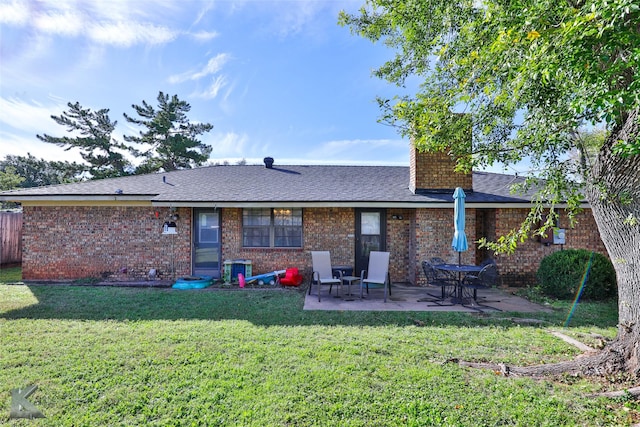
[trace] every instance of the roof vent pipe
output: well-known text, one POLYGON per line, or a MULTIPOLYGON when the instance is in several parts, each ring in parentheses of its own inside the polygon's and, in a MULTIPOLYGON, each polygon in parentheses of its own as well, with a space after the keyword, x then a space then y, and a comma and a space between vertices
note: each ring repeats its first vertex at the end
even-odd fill
POLYGON ((273 168, 274 159, 271 157, 265 157, 263 160, 265 164, 266 168, 271 169, 273 168))

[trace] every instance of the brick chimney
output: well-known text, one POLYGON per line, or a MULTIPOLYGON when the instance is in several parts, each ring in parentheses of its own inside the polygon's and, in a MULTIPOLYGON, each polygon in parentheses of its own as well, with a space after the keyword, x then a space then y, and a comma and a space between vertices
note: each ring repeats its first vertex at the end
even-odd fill
MULTIPOLYGON (((455 172, 455 159, 446 152, 419 152, 412 141, 410 145, 410 181, 409 188, 414 194, 419 193, 438 192, 436 193, 453 192, 457 186, 463 188, 465 192, 471 192, 473 187, 472 176, 472 172, 466 173, 455 172)), ((471 144, 471 132, 469 132, 469 144, 471 144)))
POLYGON ((454 172, 455 161, 448 153, 442 152, 436 152, 422 153, 417 150, 412 143, 410 147, 410 189, 413 193, 436 192, 443 192, 452 191, 457 187, 461 187, 466 191, 472 191, 472 173, 464 173, 454 172))

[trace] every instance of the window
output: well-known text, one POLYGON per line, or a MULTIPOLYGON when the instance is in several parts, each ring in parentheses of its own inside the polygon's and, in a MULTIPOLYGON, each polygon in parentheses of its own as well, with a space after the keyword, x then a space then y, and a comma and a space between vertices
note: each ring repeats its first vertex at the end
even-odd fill
POLYGON ((265 208, 260 209, 243 209, 243 247, 302 247, 302 208, 277 208, 273 209, 265 208))

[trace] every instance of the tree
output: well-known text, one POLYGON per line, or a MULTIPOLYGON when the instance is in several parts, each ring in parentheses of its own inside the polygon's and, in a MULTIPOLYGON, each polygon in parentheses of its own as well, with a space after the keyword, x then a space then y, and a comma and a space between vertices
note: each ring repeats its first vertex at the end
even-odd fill
MULTIPOLYGON (((4 168, 0 169, 0 191, 4 191, 13 189, 18 187, 24 178, 15 173, 15 168, 9 166, 4 168)), ((10 202, 0 202, 0 209, 14 208, 17 204, 10 202)))
POLYGON ((16 173, 15 168, 11 167, 7 167, 0 169, 0 191, 10 190, 18 187, 23 180, 25 179, 16 173))
POLYGON ((339 23, 349 26, 353 32, 374 41, 382 41, 396 51, 395 57, 374 71, 375 75, 403 87, 412 75, 422 82, 415 94, 378 100, 383 112, 381 120, 396 126, 403 135, 411 137, 420 150, 446 150, 455 157, 460 170, 501 162, 509 165, 528 156, 541 175, 530 178, 530 183, 540 185, 538 203, 521 227, 500 239, 493 249, 513 250, 517 243, 533 233, 544 204, 549 204, 554 214, 556 204, 566 201, 572 212, 584 196, 589 202, 601 236, 616 270, 619 296, 619 325, 617 337, 602 352, 564 364, 531 368, 528 373, 568 371, 596 374, 626 372, 640 377, 640 212, 640 25, 640 7, 637 0, 538 0, 534 1, 470 0, 369 0, 358 14, 341 13, 339 23), (581 148, 574 132, 581 127, 599 126, 607 131, 594 157, 584 156, 585 162, 576 162, 568 152, 581 148), (468 113, 472 117, 473 139, 471 147, 457 142, 465 124, 454 113, 468 113), (578 173, 583 179, 571 180, 578 173))
POLYGON ((47 161, 43 159, 38 159, 29 153, 26 157, 22 156, 7 155, 4 160, 0 161, 0 171, 5 171, 12 170, 22 179, 18 186, 22 188, 27 188, 73 182, 81 180, 81 176, 86 167, 78 163, 74 162, 47 161))
POLYGON ((187 102, 179 100, 176 94, 171 97, 160 91, 157 98, 158 104, 158 110, 143 100, 141 106, 131 105, 140 118, 133 118, 125 113, 124 116, 128 122, 141 126, 146 130, 139 132, 139 136, 125 136, 125 141, 146 145, 148 148, 142 151, 136 151, 136 154, 145 158, 136 170, 136 173, 147 173, 159 171, 169 171, 202 165, 209 158, 212 148, 197 139, 198 135, 208 132, 214 127, 210 124, 204 123, 190 123, 186 115, 191 108, 187 102))
POLYGON ((93 179, 124 176, 129 174, 130 165, 121 152, 130 150, 125 144, 117 142, 112 136, 117 122, 111 121, 108 115, 109 109, 103 109, 96 111, 82 108, 78 101, 73 105, 70 101, 67 105, 69 109, 60 116, 50 116, 57 123, 67 127, 67 131, 78 135, 71 137, 55 137, 45 134, 36 136, 42 141, 55 144, 68 150, 78 148, 82 157, 88 164, 87 171, 93 179))

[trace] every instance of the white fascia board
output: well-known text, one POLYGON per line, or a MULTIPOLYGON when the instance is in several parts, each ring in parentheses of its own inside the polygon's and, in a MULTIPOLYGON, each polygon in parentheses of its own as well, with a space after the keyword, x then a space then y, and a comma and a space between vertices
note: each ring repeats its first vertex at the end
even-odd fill
MULTIPOLYGON (((306 202, 300 201, 278 202, 171 202, 164 202, 152 202, 152 206, 157 207, 206 207, 229 208, 270 208, 289 207, 312 208, 365 208, 408 209, 422 209, 453 208, 453 202, 420 203, 400 202, 395 203, 389 202, 306 202)), ((530 209, 534 204, 521 202, 519 203, 467 203, 465 208, 486 209, 504 208, 503 209, 514 208, 518 209, 523 208, 530 209)), ((556 208, 566 208, 567 204, 557 204, 556 208)), ((583 203, 580 208, 591 208, 587 203, 583 203)))
POLYGON ((45 201, 49 202, 62 201, 112 201, 116 200, 127 201, 139 201, 150 202, 156 195, 136 195, 114 194, 112 195, 54 195, 56 196, 48 195, 35 195, 11 197, 2 198, 3 200, 20 202, 33 201, 45 201))

